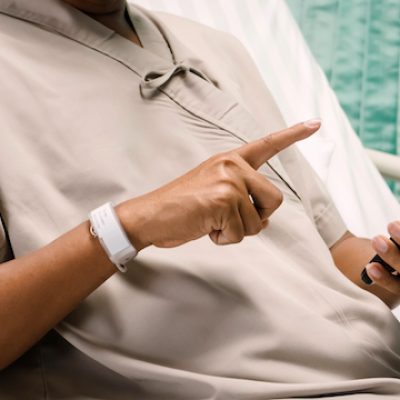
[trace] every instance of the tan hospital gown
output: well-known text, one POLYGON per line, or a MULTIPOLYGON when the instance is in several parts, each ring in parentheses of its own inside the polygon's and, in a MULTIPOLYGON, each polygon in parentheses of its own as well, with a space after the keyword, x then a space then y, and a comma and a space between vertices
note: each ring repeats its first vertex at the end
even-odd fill
MULTIPOLYGON (((294 146, 259 170, 283 191, 284 203, 272 216, 268 227, 257 236, 245 238, 240 244, 216 247, 207 237, 173 249, 147 248, 130 264, 128 274, 116 274, 77 308, 52 334, 0 375, 0 399, 65 399, 256 400, 321 397, 358 399, 400 399, 400 331, 398 322, 381 300, 353 285, 335 268, 328 249, 347 230, 324 188, 294 146)), ((176 16, 144 11, 132 5, 129 11, 144 48, 137 46, 59 0, 0 0, 0 212, 16 258, 43 246, 87 218, 87 212, 107 201, 118 202, 147 192, 179 176, 217 152, 225 151, 285 126, 279 110, 245 50, 233 37, 176 16)))

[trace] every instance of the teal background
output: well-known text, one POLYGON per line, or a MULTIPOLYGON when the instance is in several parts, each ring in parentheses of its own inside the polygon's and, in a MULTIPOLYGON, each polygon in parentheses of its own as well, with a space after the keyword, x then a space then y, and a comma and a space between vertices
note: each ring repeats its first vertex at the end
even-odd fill
MULTIPOLYGON (((330 83, 337 95, 355 130, 365 146, 392 154, 400 154, 400 130, 399 126, 400 92, 400 0, 286 0, 315 57, 325 72, 330 83)), ((400 198, 400 184, 389 181, 389 185, 394 193, 400 198)))

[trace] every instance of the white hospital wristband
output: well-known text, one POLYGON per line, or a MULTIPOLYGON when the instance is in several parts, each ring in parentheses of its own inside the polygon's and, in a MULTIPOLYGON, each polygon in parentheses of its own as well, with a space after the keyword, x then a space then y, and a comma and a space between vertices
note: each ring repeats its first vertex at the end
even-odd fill
POLYGON ((127 268, 125 264, 137 255, 137 251, 130 242, 122 226, 111 202, 109 202, 93 210, 89 213, 89 217, 91 225, 90 232, 93 236, 98 238, 103 248, 112 262, 122 272, 126 272, 127 268))

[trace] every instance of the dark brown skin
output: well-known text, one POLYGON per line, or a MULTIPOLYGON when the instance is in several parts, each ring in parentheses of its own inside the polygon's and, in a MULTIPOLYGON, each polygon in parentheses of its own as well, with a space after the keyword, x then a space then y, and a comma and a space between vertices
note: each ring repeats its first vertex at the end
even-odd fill
MULTIPOLYGON (((267 226, 268 218, 282 203, 282 195, 278 188, 261 176, 256 170, 268 159, 293 143, 309 136, 319 129, 319 122, 312 127, 301 124, 248 144, 232 151, 216 155, 189 172, 157 190, 139 197, 127 200, 116 207, 116 211, 131 241, 138 251, 148 246, 173 247, 206 235, 216 244, 221 245, 240 242, 246 235, 254 235, 267 226), (257 209, 249 199, 249 193, 254 198, 257 209)), ((0 370, 8 366, 34 344, 68 314, 94 290, 117 271, 106 255, 98 240, 89 235, 89 221, 84 221, 80 225, 61 236, 46 246, 22 257, 0 264, 0 370)), ((140 44, 137 36, 124 16, 125 1, 121 0, 64 0, 71 5, 135 43, 140 44)), ((374 252, 370 241, 357 238, 348 233, 332 247, 331 251, 337 265, 352 281, 363 287, 358 276, 374 252)), ((395 304, 400 297, 400 286, 393 284, 391 278, 386 276, 376 282, 389 290, 380 289, 377 285, 363 288, 376 292, 389 306, 395 304)), ((400 257, 388 241, 389 250, 379 254, 400 271, 400 257)), ((400 234, 389 232, 400 244, 400 234)))

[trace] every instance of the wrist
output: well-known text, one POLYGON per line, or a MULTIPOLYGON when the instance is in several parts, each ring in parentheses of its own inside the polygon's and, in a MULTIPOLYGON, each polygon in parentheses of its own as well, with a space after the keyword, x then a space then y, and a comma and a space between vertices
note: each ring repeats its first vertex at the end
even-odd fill
POLYGON ((145 231, 146 219, 142 214, 136 202, 132 199, 121 203, 115 206, 115 210, 122 226, 127 234, 129 240, 138 252, 143 249, 149 246, 151 242, 145 239, 146 237, 145 231))

